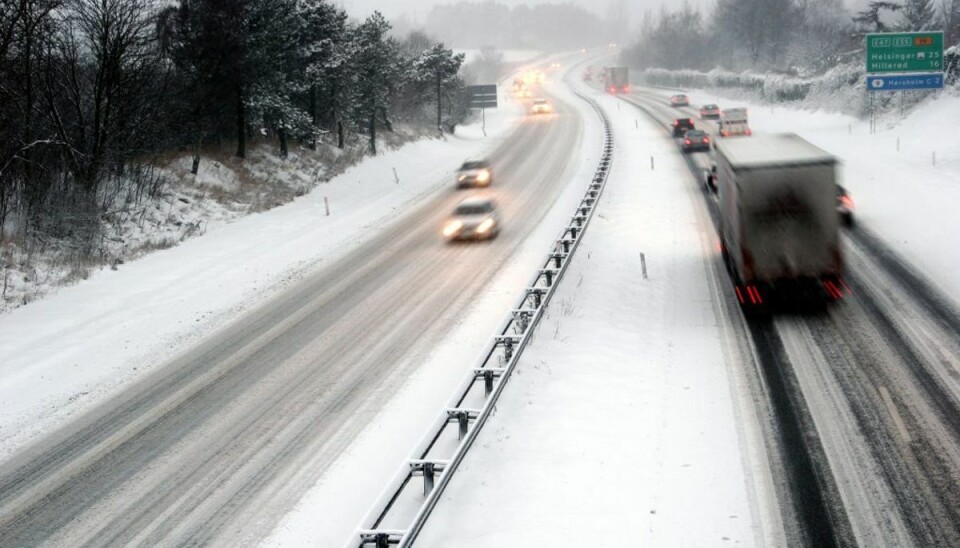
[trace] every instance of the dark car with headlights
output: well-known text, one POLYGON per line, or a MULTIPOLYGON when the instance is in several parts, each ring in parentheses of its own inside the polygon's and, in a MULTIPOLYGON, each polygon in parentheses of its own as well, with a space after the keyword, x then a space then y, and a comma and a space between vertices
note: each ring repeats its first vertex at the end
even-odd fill
POLYGON ((493 170, 488 160, 473 160, 467 161, 459 168, 456 178, 458 188, 475 187, 479 186, 484 187, 491 185, 493 180, 493 170))

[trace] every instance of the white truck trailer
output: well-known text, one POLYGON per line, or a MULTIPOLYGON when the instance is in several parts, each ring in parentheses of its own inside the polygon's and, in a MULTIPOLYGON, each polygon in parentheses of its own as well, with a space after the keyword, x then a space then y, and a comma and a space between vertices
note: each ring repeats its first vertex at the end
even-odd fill
POLYGON ((748 113, 746 108, 732 108, 730 109, 722 110, 718 124, 719 133, 721 137, 744 136, 750 136, 752 132, 749 126, 748 119, 748 113))
POLYGON ((845 290, 842 280, 843 261, 836 210, 836 183, 838 162, 835 157, 793 134, 759 136, 752 139, 723 140, 717 143, 717 186, 722 250, 735 284, 738 298, 743 306, 767 305, 771 298, 796 292, 805 297, 816 295, 828 301, 840 298, 845 290))

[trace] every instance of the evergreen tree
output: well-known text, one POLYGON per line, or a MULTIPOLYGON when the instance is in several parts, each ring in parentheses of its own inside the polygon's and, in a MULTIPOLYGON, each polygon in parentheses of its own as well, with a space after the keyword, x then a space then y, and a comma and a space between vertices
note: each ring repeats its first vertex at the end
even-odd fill
POLYGON ((302 22, 302 37, 305 56, 305 77, 308 88, 307 97, 307 109, 313 125, 318 128, 322 126, 338 128, 338 146, 343 147, 343 134, 344 90, 350 88, 346 66, 346 60, 350 57, 349 36, 346 12, 325 0, 302 0, 298 6, 299 16, 302 22))
POLYGON ((446 48, 441 44, 436 44, 432 48, 421 53, 415 64, 414 70, 418 81, 430 83, 435 91, 436 100, 437 128, 442 134, 442 100, 445 89, 449 88, 450 84, 455 83, 456 77, 465 58, 464 54, 456 54, 451 50, 446 48))
POLYGON ((907 31, 917 31, 930 30, 937 26, 937 15, 932 0, 904 0, 902 12, 903 22, 900 29, 907 31))
POLYGON ((386 36, 391 26, 378 10, 357 27, 355 35, 356 52, 351 61, 353 67, 356 72, 356 101, 352 106, 357 120, 365 121, 368 134, 370 152, 376 155, 376 141, 377 123, 380 119, 389 130, 390 123, 387 111, 391 92, 395 87, 401 75, 398 69, 399 57, 397 53, 397 44, 386 36))
POLYGON ((287 157, 289 136, 304 137, 312 133, 309 115, 296 104, 295 97, 309 88, 303 68, 308 51, 302 47, 302 22, 297 11, 297 0, 255 0, 250 3, 245 36, 245 51, 243 80, 244 86, 244 107, 250 110, 251 121, 276 132, 280 142, 280 155, 287 157))

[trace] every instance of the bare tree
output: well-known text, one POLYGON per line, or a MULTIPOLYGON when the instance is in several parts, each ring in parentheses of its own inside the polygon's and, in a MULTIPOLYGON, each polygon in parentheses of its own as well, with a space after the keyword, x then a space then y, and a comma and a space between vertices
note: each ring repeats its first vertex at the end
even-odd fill
POLYGON ((942 0, 940 6, 940 17, 943 25, 945 45, 950 46, 960 42, 960 0, 942 0))

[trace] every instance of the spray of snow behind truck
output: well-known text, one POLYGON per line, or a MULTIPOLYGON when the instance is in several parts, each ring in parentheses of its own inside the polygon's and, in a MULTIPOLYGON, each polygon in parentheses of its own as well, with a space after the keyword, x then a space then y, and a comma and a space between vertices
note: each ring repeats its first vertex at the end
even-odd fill
POLYGON ((720 234, 724 257, 736 285, 737 296, 742 305, 764 307, 773 298, 798 295, 806 299, 815 296, 821 303, 840 298, 845 290, 842 280, 843 266, 835 192, 838 162, 835 157, 793 134, 763 136, 747 139, 723 140, 716 145, 718 198, 720 215, 720 234))
POLYGON ((605 67, 604 73, 604 85, 606 90, 612 94, 629 93, 630 89, 629 84, 629 75, 627 67, 605 67))

